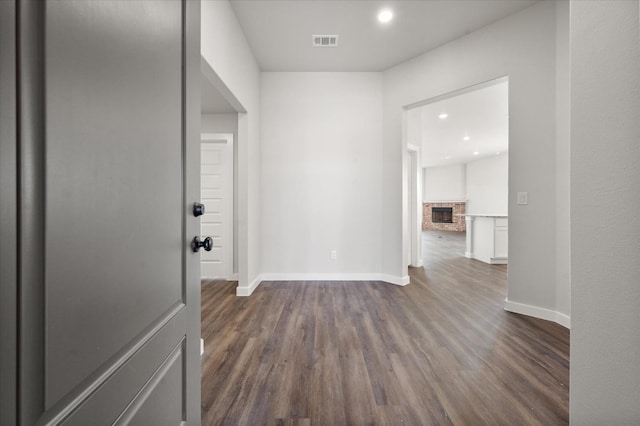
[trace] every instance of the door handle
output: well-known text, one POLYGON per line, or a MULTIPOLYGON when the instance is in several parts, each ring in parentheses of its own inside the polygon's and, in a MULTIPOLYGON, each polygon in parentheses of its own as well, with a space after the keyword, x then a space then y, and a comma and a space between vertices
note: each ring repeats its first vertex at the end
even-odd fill
POLYGON ((204 214, 205 212, 205 206, 202 204, 198 202, 195 202, 193 205, 193 215, 196 217, 198 217, 204 214))
POLYGON ((207 237, 203 240, 202 240, 197 236, 195 236, 192 241, 191 244, 191 248, 193 252, 198 252, 201 247, 205 249, 205 251, 211 251, 213 246, 213 242, 211 237, 207 237))

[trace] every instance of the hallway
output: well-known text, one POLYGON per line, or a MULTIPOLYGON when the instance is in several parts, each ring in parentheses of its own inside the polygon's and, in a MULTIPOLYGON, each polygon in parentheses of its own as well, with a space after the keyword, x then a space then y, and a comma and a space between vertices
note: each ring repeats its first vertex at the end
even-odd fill
POLYGON ((205 340, 202 387, 202 420, 205 425, 234 424, 315 424, 320 425, 373 424, 538 424, 551 425, 568 423, 569 331, 556 324, 505 312, 503 306, 506 290, 506 266, 485 264, 464 257, 464 233, 424 232, 423 237, 424 268, 410 268, 411 284, 403 288, 385 283, 333 282, 264 282, 250 298, 235 297, 235 282, 208 282, 202 286, 202 336, 205 340))

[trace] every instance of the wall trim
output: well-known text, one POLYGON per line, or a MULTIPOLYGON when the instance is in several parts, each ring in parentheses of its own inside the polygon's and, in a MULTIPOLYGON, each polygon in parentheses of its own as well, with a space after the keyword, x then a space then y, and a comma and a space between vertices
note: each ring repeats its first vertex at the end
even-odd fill
POLYGON ((410 278, 407 274, 407 276, 400 277, 384 274, 378 274, 379 277, 378 280, 381 281, 400 286, 405 286, 409 284, 410 284, 410 278))
POLYGON ((557 317, 555 322, 565 327, 566 328, 571 329, 571 320, 570 316, 567 315, 556 311, 556 315, 557 317))
POLYGON ((250 296, 263 280, 262 275, 258 275, 251 283, 249 286, 245 287, 238 286, 236 289, 236 296, 250 296))
POLYGON ((570 322, 570 317, 565 314, 544 308, 511 301, 505 298, 505 304, 504 309, 509 312, 525 315, 541 319, 555 322, 569 329, 571 328, 570 322))
POLYGON ((380 281, 396 285, 404 286, 409 284, 409 276, 399 277, 378 273, 293 273, 266 273, 262 275, 263 281, 380 281))
POLYGON ((405 286, 410 283, 410 276, 399 277, 378 273, 321 273, 317 274, 309 273, 263 273, 256 278, 249 287, 236 287, 236 296, 250 296, 262 281, 354 281, 358 282, 371 281, 380 281, 391 284, 401 286, 405 286))
POLYGON ((240 280, 239 279, 239 274, 234 273, 229 277, 217 277, 203 276, 202 275, 201 280, 217 281, 227 281, 231 282, 240 280))

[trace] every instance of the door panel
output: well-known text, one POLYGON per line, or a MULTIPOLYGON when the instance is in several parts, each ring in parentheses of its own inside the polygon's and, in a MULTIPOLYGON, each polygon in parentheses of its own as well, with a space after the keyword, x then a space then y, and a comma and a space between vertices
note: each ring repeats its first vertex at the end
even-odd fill
POLYGON ((159 0, 142 1, 110 0, 37 2, 20 0, 12 4, 17 12, 18 35, 18 112, 19 210, 25 218, 18 223, 19 307, 16 317, 19 340, 18 388, 21 393, 17 408, 21 425, 41 424, 90 425, 119 423, 162 424, 200 424, 199 301, 199 255, 191 252, 189 242, 199 231, 199 220, 190 213, 193 202, 199 201, 200 39, 199 1, 159 0))
POLYGON ((135 425, 145 426, 149 425, 160 426, 171 426, 178 425, 182 419, 183 407, 183 370, 184 354, 183 347, 181 344, 169 357, 145 389, 140 397, 143 401, 135 406, 136 410, 132 412, 131 419, 125 418, 116 424, 136 426, 135 425))
POLYGON ((226 231, 228 225, 226 221, 231 221, 230 213, 225 210, 230 203, 228 199, 232 194, 227 194, 227 184, 228 172, 227 168, 231 167, 227 148, 226 140, 203 140, 201 144, 201 201, 205 206, 205 213, 201 219, 201 234, 213 237, 213 250, 202 254, 202 265, 201 270, 203 278, 227 278, 227 245, 232 237, 226 231))
POLYGON ((101 2, 47 2, 46 49, 47 173, 46 244, 47 354, 46 361, 46 404, 49 408, 151 325, 182 300, 182 153, 182 79, 181 66, 182 20, 181 5, 178 1, 134 2, 124 8, 101 2))
POLYGON ((168 353, 172 353, 175 347, 176 341, 181 342, 186 324, 186 318, 184 310, 176 315, 147 343, 138 352, 133 355, 124 368, 119 369, 84 402, 63 425, 68 426, 75 425, 79 426, 88 425, 110 425, 123 412, 123 408, 136 398, 145 384, 164 363, 168 353))
POLYGON ((0 392, 0 425, 16 425, 16 360, 17 332, 16 328, 17 296, 17 221, 17 150, 16 59, 16 18, 15 3, 0 0, 0 236, 0 392))
POLYGON ((222 176, 218 173, 220 173, 217 169, 210 166, 212 170, 211 173, 217 173, 210 175, 203 175, 202 180, 202 188, 205 190, 215 190, 219 188, 223 185, 223 181, 222 176))
POLYGON ((211 190, 207 190, 203 189, 201 192, 201 197, 204 198, 217 198, 222 197, 222 191, 213 189, 211 190))

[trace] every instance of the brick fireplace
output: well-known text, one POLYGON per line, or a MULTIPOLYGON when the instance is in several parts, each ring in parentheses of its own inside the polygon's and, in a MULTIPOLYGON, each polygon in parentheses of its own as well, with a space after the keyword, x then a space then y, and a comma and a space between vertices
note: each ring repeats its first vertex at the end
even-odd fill
POLYGON ((457 215, 466 213, 466 202, 430 202, 428 203, 423 203, 423 215, 422 230, 429 230, 454 231, 464 232, 466 228, 465 218, 457 215))

